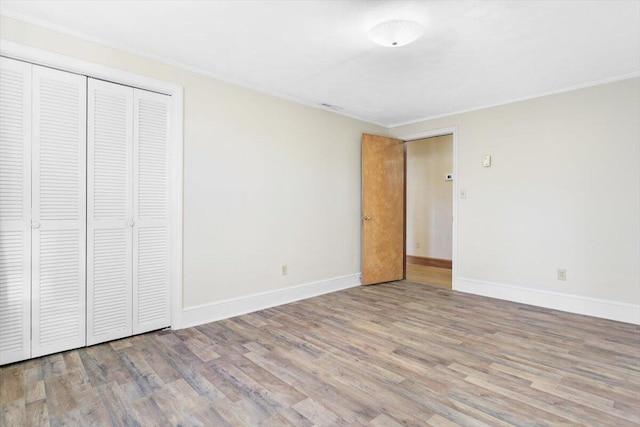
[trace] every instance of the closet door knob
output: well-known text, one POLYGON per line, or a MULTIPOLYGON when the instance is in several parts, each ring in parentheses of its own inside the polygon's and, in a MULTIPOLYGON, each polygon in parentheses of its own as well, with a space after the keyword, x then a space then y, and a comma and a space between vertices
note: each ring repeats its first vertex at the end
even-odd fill
POLYGON ((34 229, 39 229, 41 225, 39 222, 35 221, 36 222, 32 222, 31 227, 34 229))
POLYGON ((132 227, 136 224, 135 223, 133 220, 129 220, 126 222, 126 226, 128 227, 132 227))

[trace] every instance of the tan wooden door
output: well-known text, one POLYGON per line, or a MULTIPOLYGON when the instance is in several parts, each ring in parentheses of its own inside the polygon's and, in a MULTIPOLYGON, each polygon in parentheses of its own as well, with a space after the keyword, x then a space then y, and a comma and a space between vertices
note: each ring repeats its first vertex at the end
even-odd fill
POLYGON ((403 141, 381 136, 363 134, 362 143, 362 283, 366 285, 404 279, 404 233, 405 209, 404 202, 405 158, 403 141))

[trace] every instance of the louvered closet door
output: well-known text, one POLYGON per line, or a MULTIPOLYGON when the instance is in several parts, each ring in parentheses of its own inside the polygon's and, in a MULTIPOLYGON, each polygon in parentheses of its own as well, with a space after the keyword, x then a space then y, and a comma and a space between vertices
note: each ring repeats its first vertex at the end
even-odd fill
POLYGON ((133 334, 145 332, 170 326, 169 289, 169 239, 168 216, 168 172, 169 102, 171 97, 135 89, 134 95, 134 247, 133 320, 133 334))
POLYGON ((31 167, 30 163, 31 131, 31 64, 0 58, 0 365, 28 358, 30 354, 30 300, 31 284, 30 279, 31 223, 31 167))
POLYGON ((132 335, 132 296, 133 178, 133 88, 97 80, 90 78, 88 82, 88 113, 87 180, 88 184, 87 205, 87 345, 93 344, 132 335))
POLYGON ((86 77, 33 65, 33 93, 32 208, 33 221, 32 238, 32 356, 35 357, 85 345, 85 306, 86 286, 85 282, 86 180, 86 77))

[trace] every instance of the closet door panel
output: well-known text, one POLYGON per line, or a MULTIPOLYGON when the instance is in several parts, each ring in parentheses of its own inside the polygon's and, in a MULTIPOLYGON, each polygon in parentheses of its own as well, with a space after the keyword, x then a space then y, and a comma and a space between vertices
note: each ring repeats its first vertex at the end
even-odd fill
POLYGON ((35 357, 86 345, 85 329, 86 319, 85 307, 86 285, 85 281, 86 225, 86 77, 33 65, 33 104, 32 189, 32 356, 35 357))
POLYGON ((87 180, 88 184, 87 215, 87 341, 88 345, 132 335, 132 283, 133 169, 133 88, 89 78, 88 85, 88 159, 87 180))
POLYGON ((136 89, 134 95, 134 230, 133 251, 134 255, 133 310, 133 334, 145 332, 170 326, 169 285, 169 240, 168 217, 168 171, 169 103, 171 97, 136 89))
POLYGON ((31 233, 31 152, 31 64, 0 58, 0 365, 30 358, 30 303, 31 283, 30 279, 31 233))

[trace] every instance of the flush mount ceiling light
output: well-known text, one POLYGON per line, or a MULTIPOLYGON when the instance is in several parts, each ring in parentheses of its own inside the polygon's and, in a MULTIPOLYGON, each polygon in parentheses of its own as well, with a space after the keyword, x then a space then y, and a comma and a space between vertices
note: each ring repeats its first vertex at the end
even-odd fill
POLYGON ((391 20, 379 24, 370 29, 368 33, 370 39, 377 44, 387 47, 398 47, 406 45, 413 42, 419 38, 424 34, 425 28, 420 24, 416 22, 403 20, 391 20))

